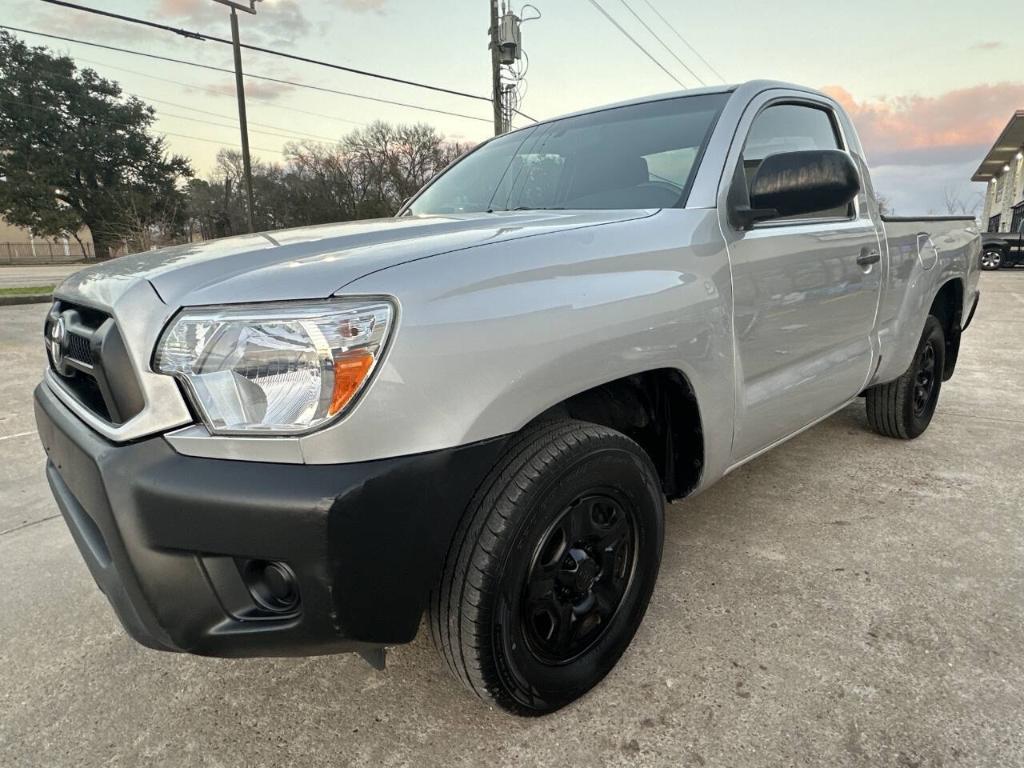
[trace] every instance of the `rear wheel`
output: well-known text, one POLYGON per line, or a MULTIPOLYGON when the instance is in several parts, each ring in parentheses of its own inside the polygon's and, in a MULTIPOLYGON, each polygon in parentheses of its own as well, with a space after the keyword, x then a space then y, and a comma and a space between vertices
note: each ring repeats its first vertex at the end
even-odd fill
POLYGON ((556 421, 529 428, 513 442, 472 503, 451 545, 439 586, 432 595, 429 612, 432 639, 454 675, 479 696, 519 715, 539 715, 558 709, 587 692, 610 671, 629 644, 646 610, 659 568, 663 539, 663 499, 658 478, 648 456, 634 441, 611 429, 578 421, 556 421))
POLYGON ((986 249, 981 256, 981 268, 985 270, 996 270, 1001 267, 1003 260, 1003 256, 1002 251, 995 249, 986 249))
POLYGON ((914 439, 923 433, 929 425, 939 399, 945 361, 945 343, 942 325, 935 316, 929 316, 911 366, 902 376, 894 381, 870 388, 866 394, 867 415, 869 424, 876 432, 891 437, 903 439, 914 439))

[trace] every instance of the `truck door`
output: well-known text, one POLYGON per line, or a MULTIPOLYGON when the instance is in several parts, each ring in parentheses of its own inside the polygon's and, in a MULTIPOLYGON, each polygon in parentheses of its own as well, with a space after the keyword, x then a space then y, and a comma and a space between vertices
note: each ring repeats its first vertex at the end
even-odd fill
MULTIPOLYGON (((823 210, 812 215, 765 221, 744 232, 732 228, 724 205, 719 206, 733 274, 736 389, 737 394, 733 457, 738 462, 835 410, 859 393, 867 380, 873 357, 871 340, 881 284, 881 244, 863 192, 857 201, 838 210, 823 210)), ((748 185, 763 159, 775 153, 813 149, 850 150, 831 104, 801 95, 791 98, 763 98, 752 103, 738 129, 739 154, 734 146, 725 171, 732 184, 748 185)))

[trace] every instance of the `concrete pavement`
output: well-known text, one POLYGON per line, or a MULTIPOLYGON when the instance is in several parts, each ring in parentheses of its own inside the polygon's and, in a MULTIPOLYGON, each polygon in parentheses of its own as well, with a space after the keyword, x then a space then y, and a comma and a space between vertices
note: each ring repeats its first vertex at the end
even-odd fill
POLYGON ((0 373, 0 557, 5 570, 0 598, 0 764, 14 766, 647 766, 1024 766, 1024 485, 1020 468, 1024 440, 1024 278, 1023 271, 984 274, 982 305, 965 341, 957 375, 944 387, 935 420, 923 438, 907 444, 867 432, 860 402, 736 472, 701 496, 668 509, 665 557, 651 608, 631 648, 605 682, 581 701, 548 718, 521 721, 488 709, 447 676, 424 631, 413 644, 390 652, 388 671, 377 673, 356 657, 229 661, 163 654, 144 649, 126 638, 88 573, 46 489, 29 403, 44 362, 39 333, 45 306, 0 309, 0 347, 7 355, 0 373))

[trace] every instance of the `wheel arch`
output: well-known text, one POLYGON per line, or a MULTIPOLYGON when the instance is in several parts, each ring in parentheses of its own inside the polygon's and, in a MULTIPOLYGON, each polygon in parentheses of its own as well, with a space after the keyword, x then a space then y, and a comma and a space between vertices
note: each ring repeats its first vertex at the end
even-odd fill
POLYGON ((531 423, 553 418, 566 417, 599 424, 622 432, 639 444, 650 457, 658 471, 664 493, 670 500, 685 497, 695 490, 701 481, 706 462, 703 423, 695 389, 687 376, 678 368, 657 368, 614 379, 569 396, 537 416, 531 423))
POLYGON ((982 252, 989 250, 999 250, 1004 256, 1008 253, 1009 247, 1009 242, 1001 239, 997 239, 995 240, 983 240, 981 246, 982 252))

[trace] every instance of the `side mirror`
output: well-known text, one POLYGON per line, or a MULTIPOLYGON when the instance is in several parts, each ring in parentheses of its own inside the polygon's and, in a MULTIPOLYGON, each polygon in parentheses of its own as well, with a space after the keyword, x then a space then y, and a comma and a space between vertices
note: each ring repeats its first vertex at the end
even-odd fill
POLYGON ((750 229, 756 222, 777 218, 784 218, 834 209, 851 203, 861 191, 859 175, 850 155, 838 150, 811 150, 774 154, 764 159, 750 183, 750 206, 737 206, 732 211, 734 222, 740 229, 750 229))

